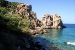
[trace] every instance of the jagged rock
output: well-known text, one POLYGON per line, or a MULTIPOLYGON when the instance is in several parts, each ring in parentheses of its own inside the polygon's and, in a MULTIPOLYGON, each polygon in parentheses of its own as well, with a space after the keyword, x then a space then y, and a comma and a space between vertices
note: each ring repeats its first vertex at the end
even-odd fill
POLYGON ((53 19, 51 15, 47 14, 45 14, 42 19, 42 21, 45 27, 46 24, 48 26, 52 26, 52 21, 53 19))
POLYGON ((44 28, 63 28, 63 24, 60 16, 56 14, 52 15, 46 14, 42 17, 42 22, 44 26, 44 28))
POLYGON ((31 18, 30 17, 31 12, 29 11, 32 11, 32 6, 28 4, 20 3, 16 6, 18 7, 14 10, 14 13, 18 14, 22 17, 27 19, 31 18))
POLYGON ((54 14, 53 17, 53 27, 56 28, 63 28, 63 24, 60 16, 56 14, 54 14))
POLYGON ((32 29, 36 29, 34 28, 39 26, 40 27, 42 25, 40 20, 38 19, 37 18, 36 13, 32 11, 32 5, 28 4, 24 3, 26 4, 22 3, 20 3, 16 6, 18 7, 13 11, 13 13, 18 14, 23 18, 30 20, 30 28, 32 29))
POLYGON ((35 34, 41 32, 44 28, 62 28, 63 27, 63 23, 62 23, 61 17, 58 15, 57 14, 51 15, 50 14, 46 14, 42 17, 42 21, 39 20, 39 19, 37 19, 36 13, 32 11, 32 5, 29 4, 27 4, 26 3, 24 4, 24 3, 20 3, 17 5, 17 8, 12 12, 16 14, 19 14, 22 18, 27 19, 30 21, 30 29, 34 29, 35 31, 33 31, 33 34, 35 34), (36 28, 39 27, 41 28, 37 30, 36 28), (42 28, 42 29, 41 29, 42 28))

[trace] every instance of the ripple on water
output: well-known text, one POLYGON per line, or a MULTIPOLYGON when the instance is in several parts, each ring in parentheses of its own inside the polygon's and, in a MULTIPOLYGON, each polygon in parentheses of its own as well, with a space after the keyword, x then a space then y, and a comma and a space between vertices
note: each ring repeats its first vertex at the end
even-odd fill
POLYGON ((36 39, 36 40, 39 40, 40 39, 41 42, 43 43, 44 42, 46 43, 45 45, 48 44, 50 42, 52 43, 52 46, 54 46, 54 47, 58 47, 60 50, 75 50, 75 46, 72 45, 68 45, 65 43, 69 41, 75 41, 75 28, 64 28, 64 29, 50 29, 48 30, 49 33, 46 33, 46 34, 40 34, 40 35, 36 35, 36 37, 41 37, 36 39), (43 38, 43 40, 41 40, 40 38, 43 38), (46 39, 47 41, 44 41, 46 39), (48 42, 47 42, 48 41, 48 42))

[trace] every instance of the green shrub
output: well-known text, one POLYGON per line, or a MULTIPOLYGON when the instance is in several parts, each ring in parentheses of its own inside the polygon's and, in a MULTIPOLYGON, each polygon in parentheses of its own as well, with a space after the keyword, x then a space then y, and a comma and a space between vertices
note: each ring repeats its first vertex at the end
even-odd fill
POLYGON ((14 30, 18 30, 19 29, 23 32, 29 32, 29 28, 30 22, 26 19, 21 18, 19 15, 15 14, 7 14, 4 16, 7 20, 8 19, 7 25, 14 30))
MULTIPOLYGON (((21 17, 19 16, 21 15, 16 14, 12 14, 11 11, 12 11, 17 7, 15 6, 19 3, 13 2, 8 2, 7 5, 12 7, 9 8, 0 6, 0 22, 1 24, 0 25, 7 25, 9 28, 14 30, 17 31, 21 30, 23 32, 29 32, 30 27, 29 29, 30 22, 28 21, 30 20, 24 19, 21 17)), ((1 1, 3 0, 0 0, 1 3, 0 4, 3 4, 4 1, 7 1, 5 0, 1 1)))

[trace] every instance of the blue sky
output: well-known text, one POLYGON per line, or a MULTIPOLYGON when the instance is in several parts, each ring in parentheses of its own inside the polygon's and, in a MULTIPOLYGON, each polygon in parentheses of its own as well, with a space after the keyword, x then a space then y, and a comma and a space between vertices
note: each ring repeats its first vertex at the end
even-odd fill
POLYGON ((75 0, 9 0, 7 1, 18 2, 27 3, 32 5, 32 9, 35 13, 36 11, 37 17, 37 18, 41 20, 43 15, 46 14, 59 14, 61 16, 63 23, 75 24, 75 0))

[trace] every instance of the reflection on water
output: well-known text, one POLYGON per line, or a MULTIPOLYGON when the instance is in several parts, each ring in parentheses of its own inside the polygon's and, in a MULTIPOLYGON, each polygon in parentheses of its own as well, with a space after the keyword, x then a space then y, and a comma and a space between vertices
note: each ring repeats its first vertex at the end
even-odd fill
POLYGON ((48 29, 48 33, 39 35, 37 35, 43 38, 45 38, 49 40, 55 40, 59 39, 60 35, 61 37, 62 31, 64 29, 48 29))
POLYGON ((49 34, 48 34, 50 39, 53 40, 57 40, 61 35, 63 29, 50 29, 48 30, 49 34))

